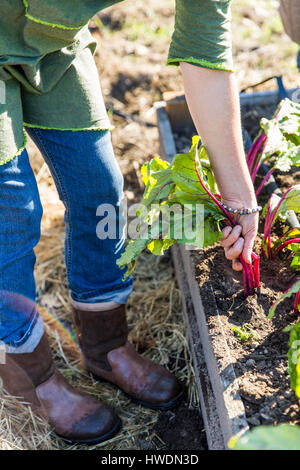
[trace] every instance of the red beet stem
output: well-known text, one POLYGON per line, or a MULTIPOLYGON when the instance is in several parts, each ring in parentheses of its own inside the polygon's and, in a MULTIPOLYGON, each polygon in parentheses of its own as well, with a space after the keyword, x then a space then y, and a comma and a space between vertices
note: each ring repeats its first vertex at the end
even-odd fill
POLYGON ((287 246, 294 243, 300 243, 300 238, 295 238, 286 241, 279 246, 275 251, 273 255, 273 257, 277 257, 275 256, 281 251, 287 246))

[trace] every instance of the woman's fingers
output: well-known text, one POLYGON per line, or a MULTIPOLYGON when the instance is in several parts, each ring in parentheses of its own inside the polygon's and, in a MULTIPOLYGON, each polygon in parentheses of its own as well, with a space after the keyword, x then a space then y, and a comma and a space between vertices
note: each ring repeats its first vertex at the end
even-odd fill
POLYGON ((226 227, 222 230, 223 236, 220 241, 221 245, 225 248, 225 256, 227 259, 232 261, 232 268, 237 271, 239 271, 243 269, 241 262, 239 261, 239 257, 243 250, 244 242, 244 238, 240 237, 242 228, 239 224, 233 228, 229 226, 226 227))
POLYGON ((223 236, 220 240, 220 241, 222 245, 222 241, 228 237, 232 230, 232 227, 228 225, 229 226, 227 226, 222 230, 223 236))
POLYGON ((239 237, 235 243, 229 247, 230 248, 225 247, 225 257, 229 260, 234 261, 232 260, 237 260, 241 254, 243 250, 244 244, 244 239, 241 237, 239 237))
POLYGON ((232 261, 232 266, 233 270, 238 271, 239 271, 243 270, 243 266, 239 260, 237 259, 236 259, 232 261))
POLYGON ((224 247, 225 253, 225 257, 232 262, 232 266, 234 270, 239 271, 244 268, 239 260, 240 255, 247 263, 252 264, 252 252, 257 231, 258 219, 258 214, 251 214, 239 217, 238 222, 240 224, 233 227, 227 225, 222 231, 223 235, 219 243, 224 247))
POLYGON ((250 230, 244 237, 244 245, 242 253, 242 255, 245 261, 250 264, 251 262, 252 264, 252 257, 251 257, 255 240, 256 236, 256 234, 255 230, 250 230))
POLYGON ((229 226, 224 228, 222 232, 223 236, 220 240, 221 245, 225 248, 228 248, 235 244, 237 240, 238 240, 240 236, 242 231, 242 227, 239 225, 234 226, 233 228, 229 226))

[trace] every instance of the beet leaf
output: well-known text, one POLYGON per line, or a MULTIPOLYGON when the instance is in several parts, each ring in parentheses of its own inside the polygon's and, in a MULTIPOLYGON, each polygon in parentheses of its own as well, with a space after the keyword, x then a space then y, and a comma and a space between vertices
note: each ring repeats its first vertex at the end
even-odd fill
MULTIPOLYGON (((297 397, 300 398, 300 320, 294 325, 290 325, 283 330, 290 333, 289 344, 289 350, 287 355, 288 359, 288 370, 290 375, 291 387, 295 392, 297 397)), ((300 288, 300 281, 299 283, 299 290, 300 288)))
POLYGON ((284 300, 286 298, 290 297, 295 294, 296 294, 297 305, 296 306, 294 302, 294 309, 295 313, 298 313, 299 307, 299 300, 300 283, 300 279, 299 279, 287 290, 282 294, 279 298, 271 307, 269 311, 268 317, 269 319, 273 318, 273 317, 280 302, 284 300))
POLYGON ((278 450, 300 450, 300 426, 287 424, 280 424, 276 425, 266 425, 256 426, 249 431, 242 434, 237 434, 229 439, 228 446, 229 448, 235 450, 267 450, 271 451, 278 450))
POLYGON ((297 213, 300 213, 300 185, 295 185, 287 190, 281 198, 275 194, 273 194, 264 208, 263 213, 265 217, 264 232, 264 236, 262 244, 262 253, 268 258, 272 258, 285 248, 294 252, 294 257, 292 263, 292 268, 300 269, 299 265, 300 243, 300 232, 297 228, 289 229, 287 228, 279 238, 274 243, 271 235, 273 226, 277 219, 285 221, 288 211, 292 210, 297 213))

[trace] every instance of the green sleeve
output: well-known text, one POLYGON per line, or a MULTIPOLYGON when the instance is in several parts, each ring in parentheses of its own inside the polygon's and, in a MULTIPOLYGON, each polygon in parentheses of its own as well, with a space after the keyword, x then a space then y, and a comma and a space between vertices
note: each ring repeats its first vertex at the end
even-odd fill
POLYGON ((168 55, 167 65, 179 65, 180 61, 188 62, 206 68, 233 71, 231 40, 231 12, 230 10, 231 0, 176 0, 175 23, 175 27, 168 55))

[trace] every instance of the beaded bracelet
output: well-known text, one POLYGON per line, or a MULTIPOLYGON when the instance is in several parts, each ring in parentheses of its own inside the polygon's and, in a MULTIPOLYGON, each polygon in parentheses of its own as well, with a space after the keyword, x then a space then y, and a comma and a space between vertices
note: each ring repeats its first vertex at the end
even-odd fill
POLYGON ((262 207, 260 206, 255 207, 257 208, 248 208, 234 209, 230 207, 223 203, 224 202, 219 201, 224 208, 229 212, 236 214, 245 215, 253 213, 260 212, 262 209, 262 207))

